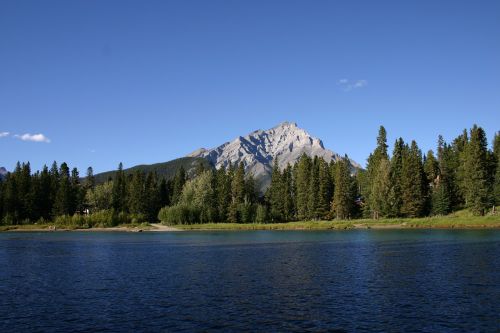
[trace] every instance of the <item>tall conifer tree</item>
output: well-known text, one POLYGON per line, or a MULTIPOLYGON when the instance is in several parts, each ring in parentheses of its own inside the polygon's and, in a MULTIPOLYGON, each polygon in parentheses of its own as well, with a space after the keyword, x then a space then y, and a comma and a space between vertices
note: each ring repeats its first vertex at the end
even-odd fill
POLYGON ((490 204, 491 183, 488 172, 487 149, 487 140, 484 131, 481 127, 474 125, 470 133, 470 141, 467 146, 465 152, 465 156, 464 168, 465 174, 464 179, 465 197, 466 205, 476 214, 483 215, 490 204))
POLYGON ((403 176, 402 181, 402 197, 403 201, 401 211, 404 216, 411 217, 418 217, 423 215, 425 211, 426 196, 425 189, 425 176, 423 170, 422 159, 422 155, 415 141, 412 142, 410 147, 406 146, 403 156, 402 173, 403 176))
POLYGON ((354 194, 352 191, 353 188, 351 178, 349 161, 345 158, 340 160, 335 164, 337 164, 335 176, 335 189, 333 199, 331 206, 332 214, 338 219, 346 219, 350 218, 353 209, 354 201, 354 194))
POLYGON ((310 181, 310 176, 312 165, 311 159, 304 153, 299 160, 297 167, 296 178, 296 185, 297 191, 296 198, 297 212, 297 216, 299 220, 304 220, 308 218, 308 203, 309 195, 310 181))

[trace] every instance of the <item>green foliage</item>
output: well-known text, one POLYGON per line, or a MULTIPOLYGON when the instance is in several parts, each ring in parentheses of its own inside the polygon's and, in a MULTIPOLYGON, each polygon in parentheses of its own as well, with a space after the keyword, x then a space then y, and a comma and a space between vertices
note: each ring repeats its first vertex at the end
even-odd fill
POLYGON ((259 204, 258 203, 256 210, 255 224, 256 223, 264 223, 268 222, 268 212, 266 206, 259 204))
POLYGON ((446 215, 451 211, 451 203, 448 186, 446 182, 439 182, 436 186, 432 194, 432 214, 441 216, 446 215))
POLYGON ((319 185, 319 161, 318 157, 314 157, 311 170, 310 171, 309 186, 307 200, 308 198, 307 205, 307 218, 309 219, 318 220, 319 218, 318 208, 319 204, 319 191, 318 193, 319 185))
POLYGON ((493 154, 494 176, 495 174, 494 179, 493 200, 495 205, 500 205, 500 132, 496 132, 493 143, 493 154))
POLYGON ((401 216, 402 198, 402 184, 403 162, 403 157, 405 146, 403 139, 400 138, 395 141, 392 157, 390 163, 390 185, 387 200, 387 217, 397 217, 401 216))
POLYGON ((390 208, 390 203, 388 199, 390 194, 391 185, 390 172, 390 162, 386 159, 381 159, 378 164, 377 170, 374 171, 375 179, 373 179, 370 197, 371 198, 370 203, 371 208, 374 218, 379 218, 379 216, 385 216, 389 214, 390 208))
POLYGON ((439 173, 439 165, 437 160, 436 159, 432 150, 429 150, 427 154, 424 159, 424 162, 423 167, 426 179, 426 182, 431 186, 433 185, 437 178, 439 173))
MULTIPOLYGON (((386 197, 380 197, 380 193, 373 193, 373 189, 377 187, 375 183, 379 177, 379 172, 381 171, 380 164, 383 160, 388 161, 389 159, 387 151, 387 134, 384 127, 380 125, 377 141, 377 146, 372 154, 368 157, 367 170, 367 183, 362 194, 366 199, 366 209, 370 211, 373 217, 378 218, 382 214, 386 212, 380 212, 380 201, 389 199, 386 197)), ((385 203, 381 206, 385 207, 389 205, 385 203)))
POLYGON ((199 208, 192 206, 181 204, 179 204, 174 206, 161 208, 158 215, 158 219, 164 224, 169 225, 192 224, 200 223, 200 216, 201 212, 199 208))
POLYGON ((464 179, 464 190, 466 206, 470 208, 475 214, 484 215, 486 210, 491 204, 491 189, 492 180, 489 173, 487 142, 486 136, 483 129, 475 124, 470 133, 470 141, 465 148, 464 179))
POLYGON ((286 198, 285 179, 278 165, 278 161, 279 160, 275 159, 272 172, 271 178, 271 182, 266 194, 266 198, 270 208, 270 220, 279 222, 284 220, 285 216, 285 202, 286 198))
POLYGON ((96 186, 87 190, 85 198, 85 202, 91 211, 95 211, 108 210, 112 208, 112 195, 113 183, 109 181, 102 184, 96 186))
POLYGON ((332 214, 338 219, 348 219, 352 217, 354 207, 355 193, 353 193, 352 179, 350 172, 350 165, 348 159, 344 158, 336 163, 337 164, 335 176, 335 188, 332 205, 331 204, 332 214))
POLYGON ((123 165, 124 164, 120 163, 117 171, 113 180, 112 197, 112 206, 115 211, 126 211, 127 207, 127 188, 125 175, 123 169, 123 165))
POLYGON ((401 212, 403 216, 410 217, 419 217, 424 215, 425 211, 425 205, 427 196, 425 182, 425 176, 423 171, 422 158, 422 154, 415 141, 412 142, 410 147, 406 146, 403 154, 402 173, 402 203, 401 212))
POLYGON ((312 162, 309 156, 303 154, 298 162, 296 174, 296 196, 297 218, 300 220, 304 220, 309 218, 309 213, 308 206, 310 186, 310 177, 312 166, 312 162))
POLYGON ((347 157, 330 165, 321 157, 312 158, 303 154, 295 165, 281 169, 276 159, 273 167, 270 186, 264 198, 255 191, 255 181, 252 175, 246 174, 244 164, 215 170, 202 164, 193 165, 187 172, 182 162, 177 162, 176 175, 169 179, 162 178, 155 172, 145 172, 140 168, 131 173, 124 170, 121 164, 110 180, 99 183, 91 168, 87 169, 87 177, 81 180, 77 168, 70 169, 66 163, 53 163, 50 169, 46 166, 32 174, 29 163, 17 163, 15 170, 3 177, 0 183, 0 223, 8 225, 30 224, 36 221, 52 221, 72 227, 114 226, 118 224, 160 220, 168 224, 206 223, 215 221, 250 224, 299 220, 350 219, 358 217, 361 207, 365 216, 382 217, 417 217, 429 215, 445 215, 466 207, 476 215, 487 214, 492 206, 500 203, 500 133, 495 135, 492 150, 488 150, 486 136, 481 127, 475 126, 469 132, 465 131, 449 145, 439 136, 436 158, 431 150, 424 159, 415 141, 408 147, 401 138, 396 141, 391 159, 387 156, 386 131, 381 126, 377 140, 377 146, 368 159, 367 170, 358 170, 352 175, 352 168, 347 157))
MULTIPOLYGON (((318 177, 319 185, 317 190, 318 192, 318 201, 316 209, 316 214, 319 219, 326 219, 329 215, 330 207, 333 195, 333 185, 332 178, 330 174, 329 166, 323 158, 318 159, 318 177)), ((290 221, 290 219, 287 220, 290 221)))
POLYGON ((97 211, 89 215, 82 215, 78 214, 72 215, 63 215, 57 216, 54 220, 54 224, 61 227, 85 228, 102 227, 102 228, 109 227, 113 227, 122 224, 139 223, 145 221, 145 216, 138 214, 127 214, 123 212, 117 213, 112 209, 110 210, 105 210, 97 211))

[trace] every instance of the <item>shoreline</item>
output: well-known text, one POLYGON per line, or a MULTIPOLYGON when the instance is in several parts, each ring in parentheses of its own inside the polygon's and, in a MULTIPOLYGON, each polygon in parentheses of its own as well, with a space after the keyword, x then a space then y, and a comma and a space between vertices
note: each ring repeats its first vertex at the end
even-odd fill
POLYGON ((173 232, 206 231, 336 231, 359 230, 409 230, 413 229, 424 230, 496 230, 500 229, 500 223, 464 224, 437 225, 429 224, 407 224, 403 223, 393 224, 367 224, 361 223, 343 224, 332 224, 334 223, 315 225, 299 225, 291 224, 296 222, 287 222, 289 223, 271 224, 242 224, 236 225, 227 223, 223 223, 184 225, 179 225, 174 227, 163 225, 159 225, 139 227, 127 227, 129 226, 102 228, 104 227, 90 228, 60 228, 52 229, 48 227, 36 227, 32 225, 6 226, 0 229, 0 232, 13 232, 17 233, 32 232, 86 232, 90 233, 95 232, 141 232, 152 233, 173 232))
POLYGON ((157 223, 141 226, 127 226, 105 227, 83 228, 72 228, 62 227, 58 228, 53 225, 49 225, 39 226, 33 224, 25 225, 0 226, 0 232, 17 232, 21 233, 26 232, 96 232, 178 232, 183 230, 173 227, 157 223))
POLYGON ((78 232, 169 232, 192 231, 250 231, 254 230, 299 231, 315 231, 328 230, 332 231, 353 230, 402 230, 406 229, 449 230, 493 230, 500 229, 500 216, 489 216, 485 217, 452 217, 430 218, 400 219, 365 220, 337 221, 304 221, 277 223, 269 223, 259 224, 255 223, 247 224, 225 223, 214 223, 168 226, 160 223, 156 223, 137 225, 127 225, 111 227, 80 228, 76 228, 65 226, 57 227, 52 224, 42 225, 31 224, 25 225, 0 226, 0 232, 69 232, 73 231, 78 232))

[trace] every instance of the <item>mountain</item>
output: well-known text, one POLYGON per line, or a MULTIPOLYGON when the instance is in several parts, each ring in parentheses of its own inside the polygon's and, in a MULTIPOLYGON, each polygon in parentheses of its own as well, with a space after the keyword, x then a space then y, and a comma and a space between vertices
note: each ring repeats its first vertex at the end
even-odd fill
MULTIPOLYGON (((133 174, 136 170, 140 170, 146 173, 152 172, 156 172, 159 177, 163 177, 167 179, 172 179, 177 171, 181 166, 186 170, 188 174, 193 174, 199 164, 201 164, 206 168, 213 168, 207 160, 202 158, 188 157, 183 157, 168 162, 152 164, 148 165, 138 165, 124 170, 125 175, 133 174)), ((114 177, 116 170, 111 171, 100 173, 95 175, 96 183, 103 183, 109 179, 114 177)))
POLYGON ((4 179, 8 172, 5 167, 0 167, 0 181, 4 179))
MULTIPOLYGON (((243 162, 247 172, 251 172, 259 183, 261 189, 266 188, 270 182, 272 166, 277 157, 280 168, 285 168, 288 163, 292 165, 297 162, 302 154, 305 153, 310 156, 314 156, 323 157, 327 162, 340 160, 341 156, 333 151, 325 148, 321 140, 312 136, 303 129, 299 128, 296 123, 284 122, 268 130, 257 130, 243 137, 241 136, 230 142, 227 142, 218 147, 211 149, 199 149, 188 155, 188 157, 204 158, 217 168, 226 167, 231 163, 233 165, 243 162)), ((353 169, 362 167, 357 163, 350 160, 353 169)))

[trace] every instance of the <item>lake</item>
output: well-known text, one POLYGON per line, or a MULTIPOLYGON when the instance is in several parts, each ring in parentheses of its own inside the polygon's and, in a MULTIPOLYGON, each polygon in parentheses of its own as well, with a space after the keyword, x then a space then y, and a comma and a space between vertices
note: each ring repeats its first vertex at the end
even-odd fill
POLYGON ((256 331, 411 332, 485 332, 498 331, 500 320, 500 230, 353 230, 349 231, 269 231, 144 233, 84 232, 28 233, 0 233, 0 332, 47 331, 121 331, 256 331))

